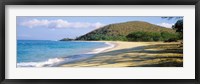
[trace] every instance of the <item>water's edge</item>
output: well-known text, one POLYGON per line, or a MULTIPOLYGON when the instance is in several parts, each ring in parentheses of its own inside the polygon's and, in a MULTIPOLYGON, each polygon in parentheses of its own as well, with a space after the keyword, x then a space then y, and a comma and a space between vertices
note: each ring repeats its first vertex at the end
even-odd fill
POLYGON ((116 45, 114 43, 108 42, 104 42, 107 46, 108 44, 108 46, 95 49, 94 49, 91 51, 83 54, 75 55, 64 57, 49 59, 47 61, 39 62, 27 62, 17 63, 17 68, 26 67, 57 67, 64 64, 71 62, 74 62, 83 60, 93 57, 91 56, 95 56, 95 54, 97 54, 109 49, 114 48, 116 45))

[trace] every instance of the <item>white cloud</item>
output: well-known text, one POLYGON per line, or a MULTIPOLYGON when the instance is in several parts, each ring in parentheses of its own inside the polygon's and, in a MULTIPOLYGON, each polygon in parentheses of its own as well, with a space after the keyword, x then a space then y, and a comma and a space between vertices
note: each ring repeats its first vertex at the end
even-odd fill
POLYGON ((159 23, 161 24, 157 24, 157 25, 169 28, 173 28, 172 27, 173 24, 167 23, 159 23))
POLYGON ((60 19, 56 20, 43 20, 34 19, 24 22, 23 21, 20 25, 31 28, 43 27, 48 28, 54 29, 65 28, 98 28, 103 26, 105 25, 99 22, 94 23, 84 22, 69 22, 65 20, 60 19))

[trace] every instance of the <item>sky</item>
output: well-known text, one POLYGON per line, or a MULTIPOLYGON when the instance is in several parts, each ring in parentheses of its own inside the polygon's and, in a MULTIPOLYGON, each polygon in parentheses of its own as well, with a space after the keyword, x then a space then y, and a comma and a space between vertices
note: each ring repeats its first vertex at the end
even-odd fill
POLYGON ((109 24, 124 22, 131 21, 142 21, 149 22, 149 23, 165 27, 170 28, 171 28, 172 25, 175 24, 178 19, 172 18, 174 19, 167 20, 169 19, 164 19, 159 16, 160 17, 150 16, 106 16, 65 16, 60 17, 56 16, 17 16, 17 21, 16 19, 17 27, 17 40, 59 40, 63 38, 75 38, 85 34, 99 28, 109 24))

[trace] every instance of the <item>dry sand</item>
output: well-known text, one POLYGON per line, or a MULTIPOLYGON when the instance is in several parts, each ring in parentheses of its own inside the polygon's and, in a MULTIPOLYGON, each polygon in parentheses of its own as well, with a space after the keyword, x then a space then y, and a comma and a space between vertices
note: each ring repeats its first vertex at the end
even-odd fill
POLYGON ((183 60, 182 47, 180 47, 180 42, 173 42, 169 43, 159 42, 130 42, 112 41, 103 41, 112 43, 116 45, 114 48, 106 50, 88 59, 76 62, 64 64, 60 66, 64 67, 182 67, 183 65, 183 60))

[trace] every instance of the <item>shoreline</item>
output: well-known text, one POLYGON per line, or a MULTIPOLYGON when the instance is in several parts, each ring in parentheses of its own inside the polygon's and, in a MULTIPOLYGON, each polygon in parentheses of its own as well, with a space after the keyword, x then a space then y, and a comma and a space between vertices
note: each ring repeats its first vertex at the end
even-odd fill
POLYGON ((94 41, 97 42, 106 42, 110 43, 115 44, 115 47, 108 49, 96 54, 90 58, 83 60, 78 61, 70 63, 68 63, 60 65, 62 67, 135 67, 139 67, 148 65, 159 64, 163 61, 166 60, 164 57, 169 57, 170 60, 170 57, 168 56, 175 57, 180 57, 180 59, 171 59, 173 62, 174 60, 179 62, 180 60, 180 67, 183 62, 183 60, 181 60, 183 56, 183 54, 169 53, 165 53, 159 57, 157 60, 158 55, 160 55, 160 53, 148 53, 151 52, 157 51, 159 52, 163 50, 161 49, 145 49, 148 47, 154 45, 152 46, 161 45, 177 45, 180 43, 176 42, 165 43, 163 42, 135 42, 117 41, 94 41), (155 60, 149 60, 152 59, 155 58, 155 60), (163 59, 161 58, 162 56, 163 58, 163 59), (143 60, 145 61, 142 61, 143 60))
MULTIPOLYGON (((105 44, 109 46, 103 47, 102 47, 94 49, 91 51, 85 54, 91 53, 92 54, 96 54, 104 52, 107 50, 111 49, 117 46, 116 45, 115 43, 104 41, 106 42, 102 41, 99 41, 105 43, 105 44)), ((98 41, 94 41, 97 42, 98 42, 98 41)))
POLYGON ((183 49, 177 46, 181 44, 178 42, 172 42, 168 43, 160 42, 137 42, 117 41, 81 41, 84 42, 103 42, 108 46, 92 49, 91 51, 81 54, 73 55, 64 57, 60 57, 48 59, 45 61, 39 62, 17 63, 17 67, 23 68, 24 67, 109 67, 107 68, 116 67, 182 67, 183 65, 183 49))
MULTIPOLYGON (((36 62, 25 62, 17 63, 17 67, 57 67, 66 63, 71 63, 75 62, 80 61, 91 58, 92 57, 99 53, 103 52, 112 48, 116 46, 115 44, 105 41, 76 41, 79 42, 101 42, 106 44, 104 45, 108 45, 108 46, 96 48, 88 52, 81 54, 74 55, 63 57, 59 57, 47 59, 46 61, 36 62)), ((74 40, 73 42, 75 42, 74 40)))

